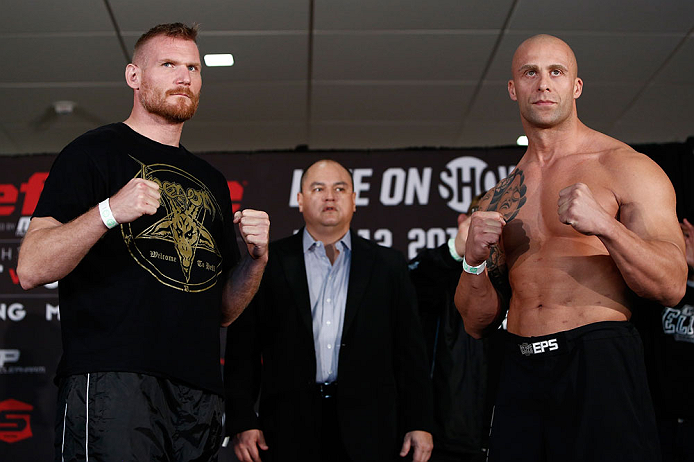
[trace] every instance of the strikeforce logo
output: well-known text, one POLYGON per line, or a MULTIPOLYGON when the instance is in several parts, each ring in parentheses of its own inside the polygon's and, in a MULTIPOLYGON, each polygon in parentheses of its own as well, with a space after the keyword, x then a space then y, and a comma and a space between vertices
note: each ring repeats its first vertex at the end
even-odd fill
POLYGON ((9 443, 14 443, 26 439, 31 438, 33 435, 31 428, 31 412, 34 407, 26 403, 13 399, 10 399, 0 402, 0 440, 9 443))
POLYGON ((559 346, 556 338, 553 339, 536 342, 530 344, 528 343, 519 344, 519 347, 523 355, 528 356, 535 354, 546 353, 544 352, 557 350, 559 346))

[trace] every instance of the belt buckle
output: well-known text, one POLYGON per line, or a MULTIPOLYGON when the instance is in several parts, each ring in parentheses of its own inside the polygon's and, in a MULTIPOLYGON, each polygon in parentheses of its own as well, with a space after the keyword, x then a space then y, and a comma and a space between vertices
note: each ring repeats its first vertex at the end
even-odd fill
POLYGON ((319 393, 322 398, 332 398, 335 396, 336 386, 336 382, 330 383, 323 383, 317 384, 319 393))

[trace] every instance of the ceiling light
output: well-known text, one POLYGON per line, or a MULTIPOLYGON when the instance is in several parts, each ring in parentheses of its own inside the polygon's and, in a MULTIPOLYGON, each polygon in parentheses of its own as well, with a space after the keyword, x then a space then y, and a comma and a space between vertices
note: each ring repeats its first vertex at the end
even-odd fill
POLYGON ((523 135, 522 135, 517 138, 516 143, 519 146, 528 146, 528 140, 527 136, 523 135))
POLYGON ((56 101, 52 103, 55 112, 60 115, 65 115, 72 114, 76 105, 76 103, 72 101, 66 100, 59 100, 61 101, 56 101))
POLYGON ((204 55, 205 66, 212 67, 231 66, 235 63, 232 54, 208 54, 204 55))

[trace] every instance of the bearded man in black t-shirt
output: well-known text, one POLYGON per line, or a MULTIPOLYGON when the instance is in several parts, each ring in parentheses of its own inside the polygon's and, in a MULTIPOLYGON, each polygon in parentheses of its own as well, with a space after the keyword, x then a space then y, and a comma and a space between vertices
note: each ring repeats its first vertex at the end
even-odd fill
POLYGON ((127 121, 94 129, 68 144, 55 161, 20 250, 17 272, 24 290, 59 280, 63 351, 56 379, 59 386, 56 433, 56 461, 93 460, 107 461, 216 460, 222 437, 223 391, 219 361, 219 326, 227 326, 242 312, 258 288, 267 260, 269 220, 265 211, 243 210, 233 215, 226 178, 206 162, 190 153, 179 142, 184 122, 192 117, 197 108, 202 83, 196 28, 177 23, 155 26, 136 42, 132 63, 126 67, 126 82, 134 91, 133 109, 127 121), (236 223, 249 253, 241 258, 236 242, 236 223))

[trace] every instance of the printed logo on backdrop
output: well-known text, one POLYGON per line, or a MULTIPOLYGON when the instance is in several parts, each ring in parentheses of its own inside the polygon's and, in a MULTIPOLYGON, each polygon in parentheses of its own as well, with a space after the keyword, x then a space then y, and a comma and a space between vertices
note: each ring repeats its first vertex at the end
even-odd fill
MULTIPOLYGON (((432 183, 435 178, 440 180, 434 189, 453 211, 462 213, 467 211, 473 197, 492 188, 511 173, 515 165, 500 165, 494 168, 481 159, 471 156, 462 156, 449 161, 443 170, 436 177, 432 167, 412 167, 406 168, 394 167, 386 169, 380 178, 373 178, 373 169, 357 168, 352 170, 357 206, 369 206, 369 197, 365 197, 364 193, 373 192, 383 206, 418 205, 427 205, 431 202, 432 183), (373 185, 380 185, 380 190, 374 191, 373 185)), ((290 207, 298 207, 296 196, 300 189, 301 168, 293 170, 289 201, 290 207)))
POLYGON ((21 374, 46 374, 46 366, 32 366, 16 364, 20 361, 21 351, 18 349, 0 349, 0 375, 21 374))
POLYGON ((33 437, 31 427, 31 413, 34 408, 32 405, 13 399, 8 399, 0 402, 0 440, 9 443, 13 443, 33 437))
POLYGON ((0 368, 4 368, 7 363, 14 363, 18 361, 20 356, 20 350, 16 349, 0 349, 0 368))
POLYGON ((485 162, 477 157, 463 156, 452 160, 446 166, 446 170, 441 172, 440 176, 441 182, 437 188, 442 199, 447 200, 447 205, 452 209, 460 213, 466 213, 472 200, 477 195, 487 191, 492 188, 500 181, 508 176, 515 166, 505 166, 501 165, 496 168, 492 168, 485 162))
POLYGON ((234 213, 240 209, 241 203, 243 199, 244 190, 248 183, 247 181, 237 182, 239 181, 227 181, 228 186, 230 191, 230 196, 232 203, 232 213, 234 213))
POLYGON ((26 182, 21 183, 18 187, 13 184, 0 184, 0 197, 2 200, 0 203, 0 219, 11 216, 19 210, 21 214, 17 222, 10 222, 0 221, 0 232, 14 232, 15 236, 20 237, 24 236, 30 220, 30 217, 33 213, 42 191, 44 182, 48 175, 48 172, 35 172, 30 176, 26 182))
MULTIPOLYGON (((16 323, 25 320, 27 313, 27 309, 23 304, 18 302, 6 303, 0 303, 0 321, 7 321, 16 323)), ((42 313, 46 321, 60 321, 60 311, 58 305, 53 305, 49 303, 46 303, 42 313)), ((32 311, 35 313, 36 309, 32 307, 32 311)))

